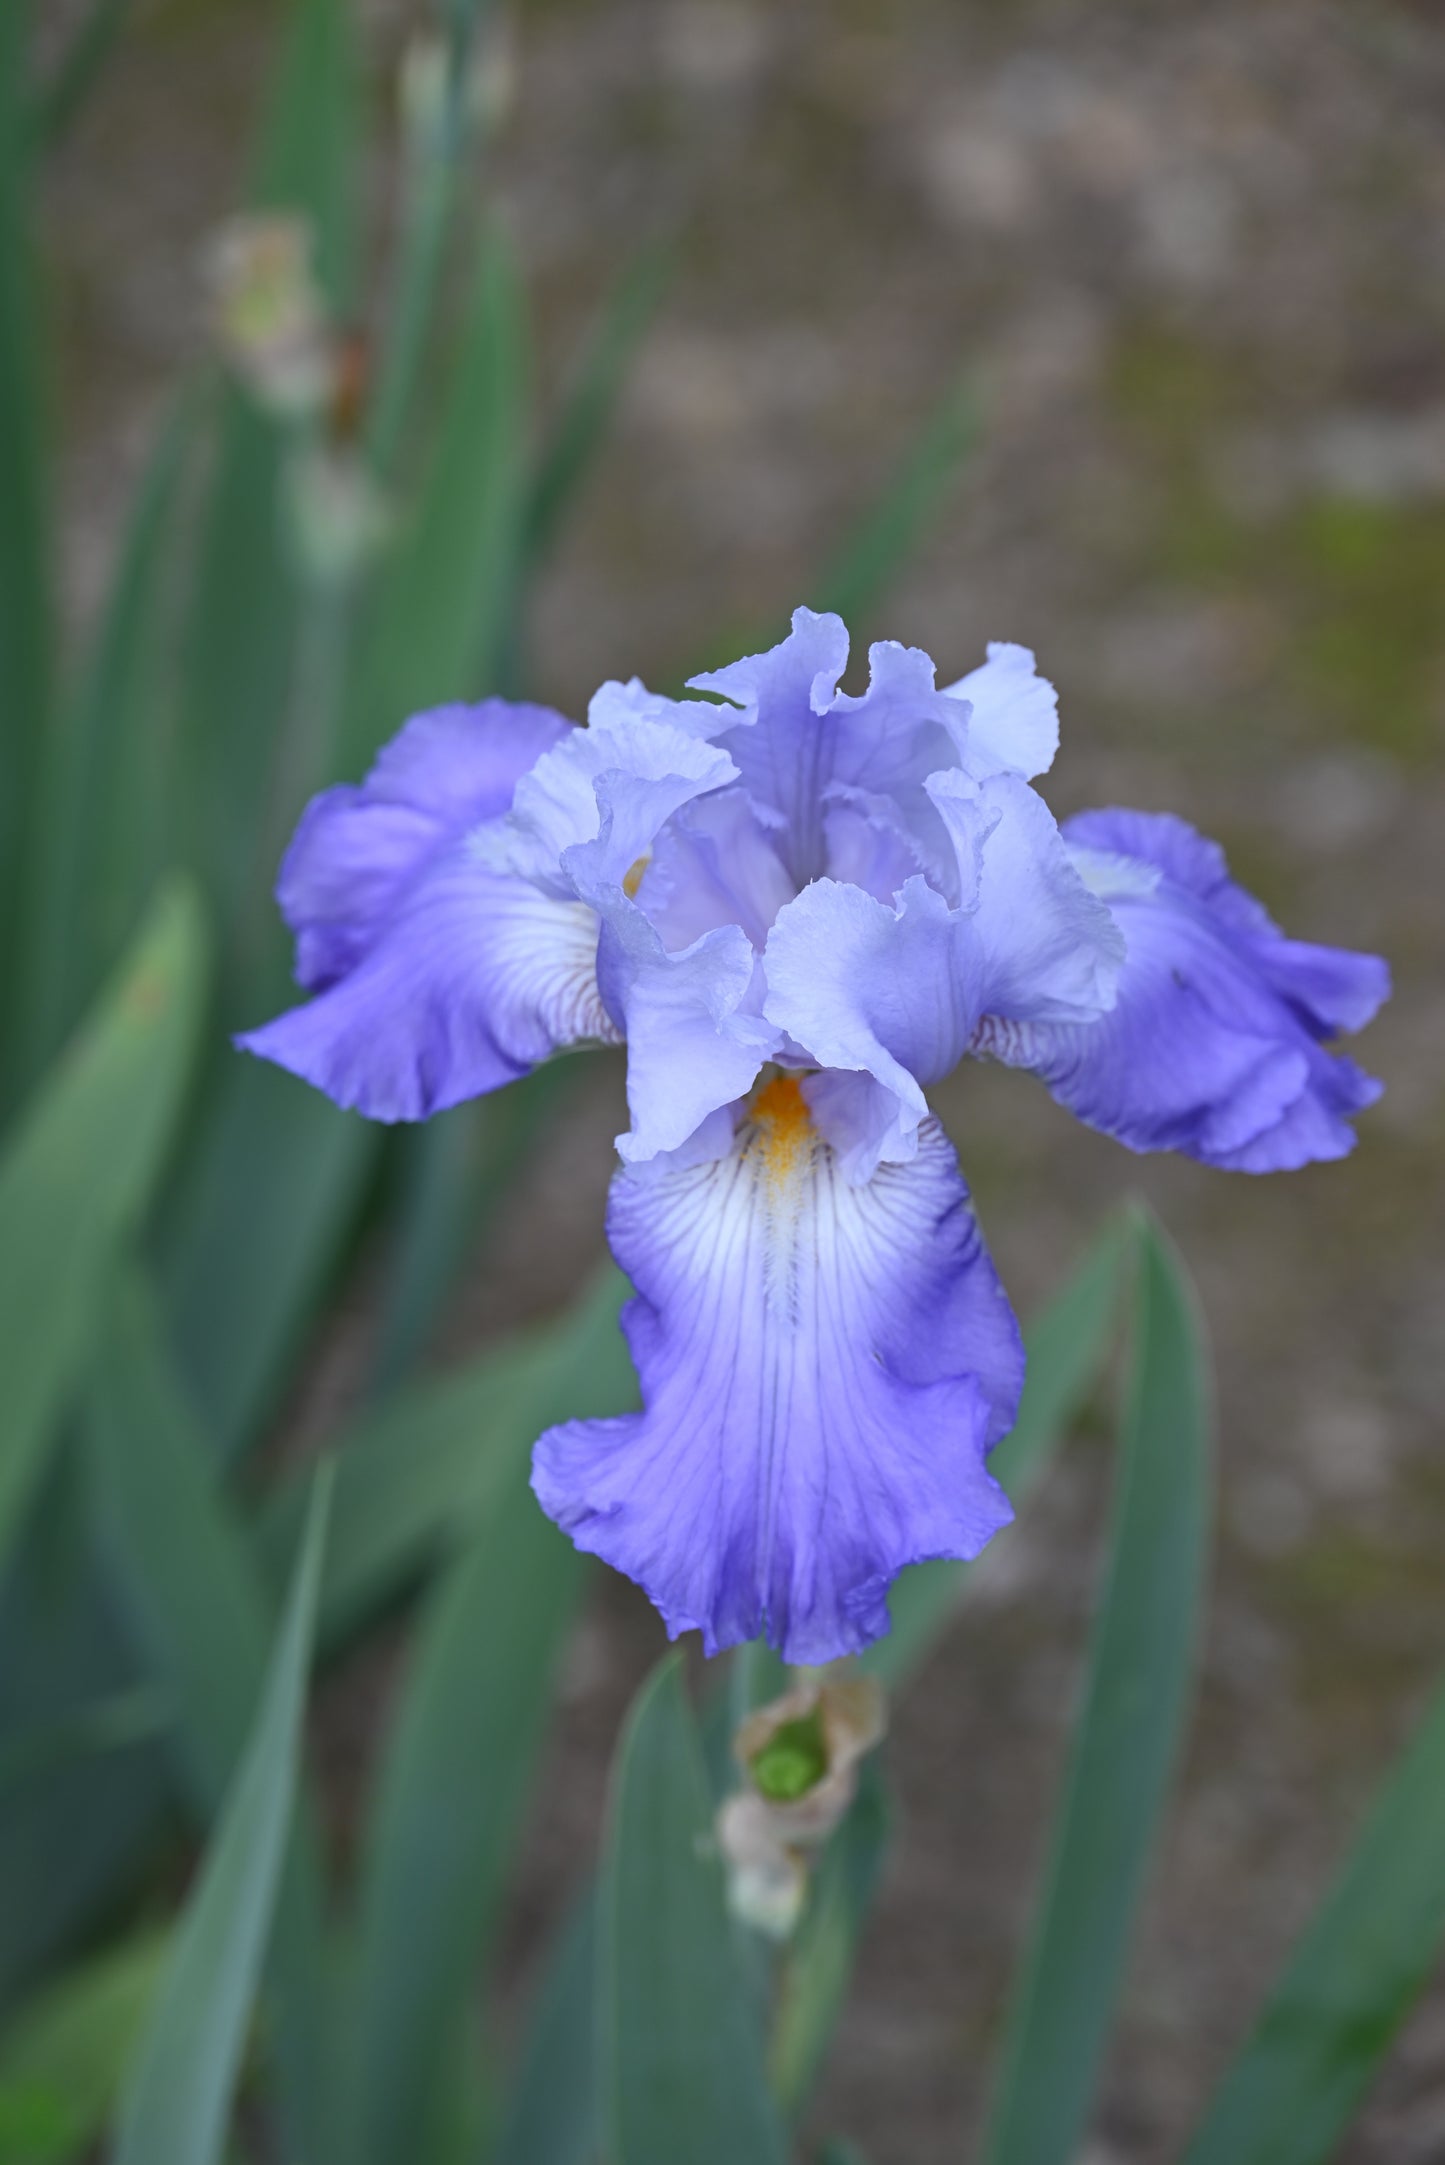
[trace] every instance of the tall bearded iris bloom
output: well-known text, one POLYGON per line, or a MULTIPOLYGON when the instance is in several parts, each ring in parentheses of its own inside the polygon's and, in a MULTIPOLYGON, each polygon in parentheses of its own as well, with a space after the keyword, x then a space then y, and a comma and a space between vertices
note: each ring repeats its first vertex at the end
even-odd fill
POLYGON ((571 1044, 626 1042, 629 1114, 607 1220, 612 1249, 637 1288, 623 1321, 642 1387, 641 1413, 553 1427, 535 1446, 534 1489, 572 1539, 643 1584, 673 1634, 698 1628, 709 1653, 765 1633, 791 1662, 824 1663, 886 1632, 888 1584, 911 1561, 975 1555, 1011 1515, 987 1458, 1014 1421, 1025 1367, 1017 1325, 979 1233, 953 1152, 924 1093, 970 1053, 1032 1070, 1077 1115, 1136 1149, 1176 1149, 1218 1166, 1265 1172, 1343 1154, 1378 1086, 1324 1045, 1368 1020, 1389 990, 1379 959, 1291 941, 1228 875, 1220 851, 1179 820, 1115 809, 1058 826, 1032 785, 1057 749, 1056 697, 1021 647, 993 646, 984 665, 943 691, 925 654, 889 643, 872 647, 867 691, 840 692, 848 639, 840 619, 800 610, 781 645, 692 682, 697 699, 664 700, 635 682, 604 686, 580 729, 547 710, 495 701, 437 710, 409 721, 360 787, 328 790, 308 808, 286 858, 278 890, 310 1001, 240 1040, 373 1119, 411 1121, 503 1084, 571 1044))

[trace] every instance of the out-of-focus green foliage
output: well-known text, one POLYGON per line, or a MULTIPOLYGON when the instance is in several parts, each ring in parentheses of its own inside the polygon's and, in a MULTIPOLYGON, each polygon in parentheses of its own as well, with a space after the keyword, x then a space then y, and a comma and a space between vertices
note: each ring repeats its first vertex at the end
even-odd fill
MULTIPOLYGON (((812 1867, 797 1932, 780 1954, 730 1913, 713 1829, 737 1723, 787 1681, 766 1649, 742 1649, 696 1722, 674 1659, 644 1688, 621 1742, 598 1881, 584 1857, 523 2037, 499 2050, 482 2019, 584 1566, 530 1499, 526 1454, 548 1421, 635 1404, 612 1269, 566 1314, 435 1375, 417 1370, 501 1195, 590 1072, 576 1060, 406 1138, 382 1134, 228 1043, 287 998, 287 950, 270 895, 278 853, 308 795, 351 778, 418 704, 524 690, 532 591, 604 438, 630 356, 665 291, 669 247, 648 242, 622 270, 554 416, 534 413, 525 279, 480 177, 485 133, 469 73, 489 10, 478 0, 437 0, 438 40, 403 99, 399 241, 381 277, 363 259, 369 68, 353 0, 290 0, 245 196, 250 209, 302 220, 331 332, 382 290, 372 361, 346 399, 286 414, 217 362, 174 399, 123 529, 105 602, 74 663, 58 651, 45 303, 35 240, 39 163, 85 98, 100 98, 126 0, 93 0, 46 82, 29 70, 33 9, 0 5, 0 1746, 0 2165, 75 2165, 109 2136, 118 2165, 250 2165, 724 2165, 790 2157, 848 1989, 894 1824, 879 1757, 812 1867), (410 1632, 370 1791, 359 1812, 302 1771, 308 1673, 384 1630, 410 1632), (360 1403, 327 1433, 329 1509, 318 1502, 312 1456, 280 1422, 365 1236, 371 1344, 357 1355, 360 1403), (320 543, 300 514, 318 460, 375 516, 320 543)), ((1078 2152, 1186 1700, 1207 1537, 1207 1390, 1187 1292, 1157 1234, 1111 1229, 1029 1332, 1029 1389, 997 1468, 1020 1502, 1095 1389, 1125 1308, 1133 1341, 1111 1567, 1042 1908, 1009 2031, 991 2157, 1045 2165, 1078 2152)), ((1190 2152, 1190 2165, 1323 2161, 1427 1973, 1445 1921, 1438 1709, 1394 1779, 1190 2152)), ((953 388, 813 596, 856 616, 888 584, 959 468, 977 421, 968 393, 953 388)), ((871 1674, 906 1690, 969 1592, 966 1566, 905 1574, 871 1674)))
MULTIPOLYGON (((1028 1363, 1024 1393, 1015 1428, 997 1449, 990 1465, 1016 1507, 1021 1507, 1093 1386, 1113 1335, 1123 1244, 1121 1228, 1110 1226, 1055 1299, 1025 1332, 1028 1363)), ((891 1631, 866 1652, 863 1664, 890 1687, 897 1687, 913 1673, 941 1632, 966 1587, 974 1565, 938 1561, 911 1567, 900 1576, 890 1594, 891 1631)))
POLYGON ((598 1962, 604 2153, 617 2165, 671 2165, 682 2156, 697 2165, 780 2164, 788 2152, 782 2124, 765 2082, 762 2047, 727 1920, 722 1869, 710 1841, 713 1805, 696 1728, 684 1695, 678 1656, 669 1656, 642 1691, 620 1741, 601 1882, 598 1962))
POLYGON ((325 1532, 327 1479, 320 1475, 307 1535, 262 1700, 244 1755, 160 1979, 119 2112, 114 2165, 211 2165, 225 2153, 227 2121, 278 1886, 300 1763, 307 1677, 325 1532))
POLYGON ((1158 1232, 1146 1222, 1139 1231, 1131 1386, 1122 1439, 1107 1584, 1090 1651, 1087 1685, 1037 1918, 1003 2047, 999 2096, 984 2154, 991 2165, 1067 2165, 1081 2142, 1120 1984, 1128 1934, 1175 1757, 1192 1682, 1208 1553, 1211 1510, 1210 1393, 1190 1288, 1158 1232))
POLYGON ((1441 1828, 1441 1800, 1445 1793, 1445 1698, 1439 1693, 1412 1743, 1389 1779, 1352 1851, 1264 2007, 1253 2035, 1228 2074, 1185 2158, 1185 2165, 1322 2165, 1334 2155, 1362 2098, 1406 2016, 1429 1981, 1445 1932, 1445 1844, 1441 1828))
POLYGON ((49 1989, 42 1992, 7 2033, 0 2059, 0 2157, 23 2159, 25 2165, 59 2165, 85 2151, 103 2129, 115 2101, 170 1950, 170 1928, 144 1928, 133 1937, 116 1942, 88 1961, 79 1962, 49 1989))
POLYGON ((0 1418, 0 1564, 4 1560, 88 1356, 104 1281, 121 1243, 144 1212, 177 1116, 202 995, 203 939, 195 897, 180 885, 162 896, 110 992, 22 1117, 0 1160, 0 1371, 5 1375, 5 1403, 0 1418))
POLYGON ((770 2076, 780 2104, 792 2118, 802 2113, 820 2073, 847 1996, 862 1930, 878 1888, 891 1832, 889 1800, 879 1769, 870 1762, 864 1769, 859 1794, 820 1865, 805 1914, 782 1969, 770 2048, 770 2076))

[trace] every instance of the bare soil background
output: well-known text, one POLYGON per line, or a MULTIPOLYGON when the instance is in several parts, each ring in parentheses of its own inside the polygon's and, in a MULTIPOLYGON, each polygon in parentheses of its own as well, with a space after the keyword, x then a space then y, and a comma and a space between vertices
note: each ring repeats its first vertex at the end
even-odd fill
MULTIPOLYGON (((981 443, 910 573, 863 633, 922 643, 955 676, 996 636, 1030 643, 1061 690, 1065 742, 1050 788, 1056 811, 1109 801, 1180 810, 1227 845, 1235 869, 1298 935, 1382 949, 1396 967, 1396 999, 1362 1052, 1389 1087, 1348 1163, 1263 1182, 1135 1157, 1077 1127, 1024 1077, 973 1068, 938 1092, 1004 1277, 1024 1313, 1050 1291, 1116 1197, 1147 1194, 1197 1272, 1220 1366, 1221 1534, 1200 1701, 1182 1784, 1151 1890, 1087 2165, 1154 2165, 1173 2156, 1445 1658, 1445 1228, 1445 19, 1435 7, 1304 0, 784 0, 529 0, 506 19, 510 112, 490 162, 533 289, 543 398, 619 263, 645 231, 686 211, 678 277, 640 356, 615 436, 545 587, 534 637, 534 691, 576 714, 605 675, 671 680, 715 652, 726 627, 771 621, 800 599, 962 365, 978 384, 981 443)), ((1108 1488, 1103 1428, 1077 1437, 1026 1521, 997 1544, 977 1597, 894 1719, 901 1837, 818 2114, 884 2165, 939 2165, 968 2153, 1074 1702, 1108 1488)), ((54 171, 46 209, 57 302, 68 582, 77 621, 94 606, 124 502, 167 387, 205 349, 203 244, 233 201, 276 13, 249 0, 166 0, 148 7, 54 171)), ((630 1588, 601 1580, 574 1654, 512 1938, 517 1984, 593 1845, 615 1720, 662 1633, 630 1588)), ((560 1301, 596 1261, 621 1078, 603 1061, 567 1127, 490 1240, 448 1335, 452 1351, 560 1301)), ((1345 2156, 1348 2165, 1422 2165, 1445 2156, 1445 1991, 1418 2013, 1345 2156)), ((329 1711, 331 1755, 341 1769, 364 1759, 385 1698, 373 1661, 329 1711)), ((366 7, 383 141, 407 7, 366 7)), ((389 223, 385 148, 373 173, 377 237, 389 223)))

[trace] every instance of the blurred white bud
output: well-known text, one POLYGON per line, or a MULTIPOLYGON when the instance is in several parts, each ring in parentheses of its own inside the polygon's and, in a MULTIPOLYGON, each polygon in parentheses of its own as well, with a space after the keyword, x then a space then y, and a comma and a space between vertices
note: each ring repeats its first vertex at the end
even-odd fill
POLYGON ((744 1923, 774 1939, 786 1939, 797 1926, 806 1896, 809 1875, 803 1857, 780 1841, 771 1809, 753 1792, 741 1791, 725 1800, 718 1814, 717 1833, 727 1872, 728 1895, 730 1908, 744 1923))
POLYGON ((312 230, 307 220, 282 213, 234 218, 219 232, 209 255, 218 339, 228 360, 262 404, 281 417, 300 419, 317 415, 329 399, 334 367, 332 345, 322 297, 314 275, 312 230))
POLYGON ((512 113, 517 100, 518 70, 515 42, 509 18, 497 13, 489 21, 479 43, 469 72, 467 94, 469 112, 482 131, 488 135, 498 133, 512 113))
POLYGON ((402 129, 408 146, 415 153, 431 152, 442 140, 450 109, 449 58, 446 40, 434 32, 421 32, 412 37, 405 49, 400 67, 399 96, 402 129))
POLYGON ((370 561, 387 535, 389 523, 385 503, 359 458, 350 452, 314 443, 296 452, 287 468, 287 500, 293 541, 303 573, 318 586, 345 586, 370 561))
POLYGON ((494 132, 506 118, 515 102, 517 74, 513 42, 504 19, 491 23, 474 48, 457 98, 451 76, 451 57, 447 41, 433 32, 419 33, 407 46, 400 70, 400 107, 403 133, 412 158, 425 162, 453 149, 450 132, 460 123, 486 133, 494 132))

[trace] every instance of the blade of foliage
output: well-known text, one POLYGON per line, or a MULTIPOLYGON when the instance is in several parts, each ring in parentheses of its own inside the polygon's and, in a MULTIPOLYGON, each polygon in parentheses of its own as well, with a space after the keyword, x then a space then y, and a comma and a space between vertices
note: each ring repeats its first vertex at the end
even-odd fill
POLYGON ((114 2165, 213 2165, 219 2159, 281 1870, 299 1770, 308 1665, 325 1534, 327 1483, 319 1478, 306 1538, 255 1723, 218 1827, 180 1925, 130 2076, 119 2116, 114 2165))
POLYGON ((161 721, 166 709, 158 666, 170 524, 195 414, 191 403, 181 402, 164 425, 131 509, 108 597, 77 692, 54 739, 49 784, 37 824, 43 824, 30 967, 30 1039, 48 1059, 117 956, 165 862, 171 828, 163 783, 171 758, 161 721))
POLYGON ((360 239, 360 156, 363 140, 362 61, 356 12, 349 0, 292 0, 289 30, 255 152, 249 200, 256 209, 302 212, 311 222, 315 239, 317 274, 334 308, 344 311, 353 299, 360 239))
POLYGON ((1007 2027, 998 2093, 984 2154, 989 2165, 1065 2165, 1079 2150, 1123 1970, 1130 1926, 1173 1767, 1189 1694, 1207 1561, 1210 1512, 1209 1384, 1193 1301, 1180 1267, 1151 1222, 1140 1221, 1135 1344, 1116 1498, 1107 1589, 1091 1638, 1087 1686, 1038 1916, 1007 2027))
POLYGON ((426 2148, 442 2110, 447 2043, 459 2027, 486 1954, 548 1707, 549 1682, 582 1580, 582 1558, 542 1514, 527 1486, 525 1461, 515 1465, 497 1504, 433 1592, 417 1634, 405 1691, 382 1767, 367 1838, 361 1902, 358 1988, 348 2086, 353 2111, 348 2155, 359 2165, 379 2165, 426 2148))
MULTIPOLYGON (((217 1455, 183 1399, 165 1348, 154 1300, 140 1272, 130 1272, 116 1286, 89 1395, 87 1453, 107 1559, 118 1581, 127 1618, 150 1675, 163 1681, 176 1712, 174 1742, 202 1823, 217 1812, 241 1756, 263 1685, 271 1623, 266 1587, 257 1573, 243 1529, 219 1489, 217 1455)), ((315 1829, 301 1810, 290 1840, 270 1959, 276 2014, 276 2048, 289 2120, 303 2153, 322 2155, 325 2126, 325 1995, 323 1874, 315 1829)))
MULTIPOLYGON (((91 1756, 69 1752, 34 1759, 22 1777, 0 1789, 0 2010, 15 2006, 38 1974, 53 1965, 114 1894, 117 1877, 166 1798, 170 1772, 161 1742, 136 1736, 129 1746, 91 1756)), ((25 1532, 0 1583, 0 1734, 20 1752, 93 1714, 98 1705, 154 1689, 136 1662, 97 1557, 81 1452, 69 1447, 69 1430, 53 1452, 25 1532)))
POLYGON ((181 1166, 185 1185, 169 1224, 161 1263, 168 1313, 185 1379, 207 1429, 227 1455, 242 1451, 271 1413, 341 1250, 380 1140, 377 1128, 264 1062, 230 1052, 231 1066, 216 1088, 198 1151, 181 1166))
MULTIPOLYGON (((1095 1242, 1069 1280, 1025 1332, 1028 1360, 1027 1378, 1016 1427, 994 1452, 991 1467, 1017 1508, 1035 1485, 1096 1383, 1114 1334, 1124 1242, 1120 1226, 1112 1225, 1095 1242)), ((866 1651, 864 1662, 892 1690, 907 1680, 925 1658, 950 1620, 974 1567, 966 1563, 939 1562, 913 1567, 901 1575, 890 1595, 892 1625, 889 1635, 866 1651)))
MULTIPOLYGON (((51 661, 51 607, 47 424, 43 395, 39 299, 33 258, 30 112, 25 87, 31 13, 29 0, 9 0, 0 10, 0 952, 10 958, 1 995, 6 1010, 14 996, 28 858, 27 809, 33 805, 48 714, 51 661)), ((0 1009, 0 1056, 7 1070, 7 1089, 20 1072, 21 1047, 12 1021, 0 1009)))
POLYGON ((288 707, 298 604, 294 572, 281 549, 281 446, 275 424, 240 390, 227 384, 217 387, 216 449, 209 495, 199 514, 194 567, 182 636, 181 705, 188 830, 192 856, 214 893, 222 923, 239 927, 258 912, 264 878, 262 837, 267 825, 269 781, 288 707))
POLYGON ((75 1759, 89 1759, 146 1742, 170 1730, 175 1713, 169 1696, 145 1684, 108 1695, 36 1724, 0 1744, 0 1795, 75 1759))
POLYGON ((676 251, 671 238, 647 241, 627 264, 607 299, 555 421, 541 449, 529 487, 524 514, 522 554, 530 570, 550 551, 607 434, 627 372, 675 269, 676 251))
POLYGON ((96 2140, 112 2110, 125 2068, 145 2020, 169 1950, 168 1933, 152 1929, 95 1954, 48 1986, 0 2036, 0 2157, 20 2165, 67 2165, 96 2140))
MULTIPOLYGON (((409 1388, 365 1420, 339 1447, 333 1526, 323 1587, 321 1633, 328 1643, 341 1639, 494 1511, 505 1485, 524 1467, 537 1434, 553 1419, 628 1411, 636 1404, 636 1377, 616 1320, 627 1281, 610 1265, 571 1314, 485 1352, 453 1373, 409 1388)), ((262 1524, 262 1554, 278 1579, 293 1554, 302 1518, 303 1484, 297 1475, 278 1493, 262 1524)))
POLYGON ((560 1931, 536 2002, 496 2150, 497 2165, 592 2165, 598 2150, 597 2105, 598 2080, 595 1993, 597 1923, 595 1891, 590 1889, 573 1906, 560 1931))
POLYGON ((926 423, 888 489, 820 580, 817 608, 837 611, 851 627, 867 614, 909 557, 955 481, 965 457, 978 437, 976 398, 966 381, 952 386, 926 423))
POLYGON ((621 1275, 610 1269, 577 1311, 516 1345, 484 1355, 454 1380, 406 1394, 339 1457, 336 1575, 323 1602, 344 1617, 422 1552, 466 1542, 430 1601, 375 1804, 367 1851, 352 2082, 357 2121, 351 2154, 360 2160, 397 2154, 398 2128, 421 2126, 439 2105, 448 2045, 485 1952, 546 1703, 546 1681, 576 1593, 581 1560, 540 1514, 526 1484, 531 1443, 548 1423, 573 1414, 618 1412, 635 1402, 635 1379, 616 1322, 621 1275))
POLYGON ((1445 1934, 1445 1699, 1442 1690, 1390 1776, 1340 1874, 1275 1986, 1252 2037, 1227 2074, 1187 2155, 1186 2165, 1322 2165, 1333 2156, 1399 2028, 1432 1976, 1445 1934))
POLYGON ((399 1137, 405 1161, 392 1276, 378 1327, 374 1374, 378 1390, 398 1383, 419 1358, 470 1255, 478 1230, 486 1224, 532 1153, 543 1130, 578 1077, 577 1061, 549 1062, 507 1090, 456 1108, 399 1137))
POLYGON ((267 1591, 252 1569, 244 1534, 219 1488, 216 1456, 174 1378, 149 1287, 134 1266, 118 1276, 108 1307, 86 1405, 87 1463, 104 1551, 152 1678, 163 1679, 178 1718, 177 1747, 195 1807, 208 1818, 216 1810, 243 1747, 264 1671, 271 1626, 267 1591))
POLYGON ((37 102, 36 126, 41 143, 49 150, 61 141, 87 101, 132 12, 133 0, 93 0, 37 102))
POLYGON ((203 988, 203 939, 198 907, 189 887, 176 884, 158 899, 120 972, 81 1033, 43 1084, 0 1158, 0 1371, 6 1379, 0 1422, 0 1559, 12 1540, 88 1348, 102 1289, 118 1246, 143 1213, 179 1109, 203 988))
MULTIPOLYGON (((197 861, 217 883, 228 925, 244 910, 248 920, 270 883, 268 802, 288 711, 298 600, 294 573, 282 538, 280 488, 283 446, 279 427, 241 392, 228 389, 222 397, 215 474, 204 520, 186 644, 186 717, 194 767, 197 861)), ((293 0, 287 37, 259 134, 248 198, 251 209, 293 212, 309 221, 320 281, 336 308, 349 303, 357 250, 357 189, 360 116, 356 17, 348 0, 293 0)))
POLYGON ((343 770, 358 774, 407 715, 426 706, 477 694, 491 686, 511 599, 525 428, 524 308, 516 273, 505 241, 494 231, 487 239, 474 296, 457 352, 419 504, 378 584, 371 632, 360 644, 347 715, 343 770))
POLYGON ((443 22, 454 54, 465 59, 472 47, 472 43, 491 12, 494 0, 436 0, 436 10, 443 22))
POLYGON ((457 208, 457 185, 476 131, 475 99, 468 66, 478 17, 485 9, 472 0, 447 12, 446 69, 430 94, 403 98, 402 200, 401 233, 392 295, 366 428, 366 450, 375 472, 389 476, 409 427, 434 319, 457 208))
POLYGON ((877 1755, 865 1762, 856 1799, 820 1861, 805 1913, 782 1968, 769 2055, 773 2091, 791 2118, 801 2113, 811 2096, 847 1994, 861 1934, 879 1882, 890 1833, 890 1806, 877 1755))
POLYGON ((684 1695, 679 1656, 661 1662, 634 1704, 619 1744, 603 1866, 599 1936, 599 1988, 607 2155, 614 2165, 723 2165, 783 2165, 788 2145, 766 2085, 761 2048, 733 1948, 721 1870, 712 1836, 713 1806, 695 1723, 684 1695))
MULTIPOLYGON (((166 1231, 164 1284, 183 1369, 210 1430, 231 1450, 248 1441, 277 1394, 335 1258, 372 1159, 376 1137, 305 1089, 218 1044, 219 1087, 184 1169, 184 1193, 166 1231)), ((219 898, 221 922, 238 931, 237 949, 228 959, 227 1026, 255 1022, 281 1002, 285 976, 270 898, 277 845, 272 809, 285 732, 292 724, 299 598, 281 527, 282 442, 276 424, 237 390, 224 391, 212 490, 203 521, 185 641, 184 724, 190 759, 192 851, 219 898)), ((359 115, 356 11, 347 0, 294 0, 288 35, 261 132, 248 199, 254 208, 296 211, 311 221, 320 276, 335 305, 346 302, 355 273, 359 115)), ((331 599, 312 595, 306 606, 326 611, 331 599)))

